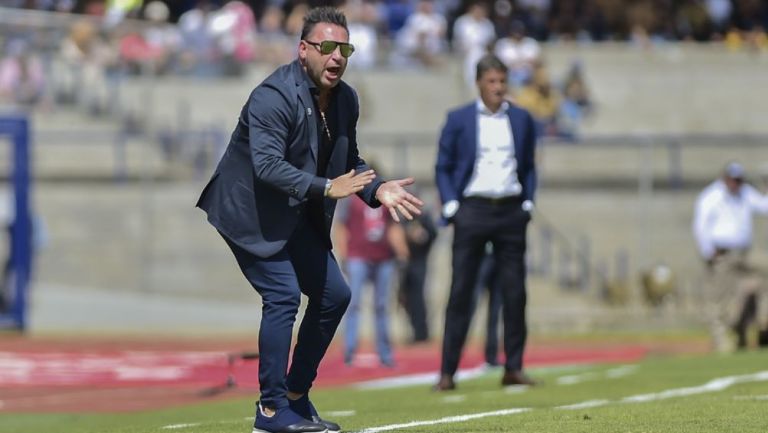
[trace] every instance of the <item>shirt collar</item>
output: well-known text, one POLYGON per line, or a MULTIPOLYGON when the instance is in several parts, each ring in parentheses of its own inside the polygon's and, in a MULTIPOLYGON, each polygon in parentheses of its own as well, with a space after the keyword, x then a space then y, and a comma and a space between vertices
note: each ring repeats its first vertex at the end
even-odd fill
POLYGON ((484 103, 479 97, 476 103, 479 114, 486 115, 499 115, 503 113, 506 113, 509 108, 509 102, 507 101, 502 102, 501 106, 497 112, 492 112, 484 103))

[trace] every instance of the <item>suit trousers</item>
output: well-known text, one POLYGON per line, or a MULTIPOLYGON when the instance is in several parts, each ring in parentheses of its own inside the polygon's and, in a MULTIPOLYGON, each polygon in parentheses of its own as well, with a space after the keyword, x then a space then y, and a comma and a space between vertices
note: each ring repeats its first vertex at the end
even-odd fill
POLYGON ((259 257, 245 250, 224 236, 246 278, 262 298, 262 316, 260 325, 258 347, 260 356, 259 365, 260 401, 266 407, 280 408, 288 405, 287 392, 307 393, 317 375, 318 366, 323 358, 350 301, 350 290, 343 277, 335 258, 321 235, 306 219, 300 223, 283 250, 267 258, 259 257), (307 307, 299 329, 289 371, 288 364, 294 323, 298 312, 302 293, 308 297, 307 307))
POLYGON ((522 359, 527 333, 525 314, 526 299, 525 268, 526 232, 530 217, 530 213, 521 209, 521 200, 509 199, 501 201, 483 199, 465 198, 453 221, 454 231, 452 264, 453 274, 445 320, 441 373, 452 376, 456 373, 470 324, 478 275, 487 242, 492 242, 496 267, 496 274, 494 280, 502 296, 503 336, 505 356, 505 371, 522 370, 522 359))

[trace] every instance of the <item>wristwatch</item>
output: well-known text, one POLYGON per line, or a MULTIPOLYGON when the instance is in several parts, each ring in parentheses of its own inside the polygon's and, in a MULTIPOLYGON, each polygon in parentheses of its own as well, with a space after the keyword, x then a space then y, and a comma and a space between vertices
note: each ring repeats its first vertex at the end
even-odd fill
POLYGON ((332 185, 332 181, 329 179, 327 179, 326 182, 324 190, 324 197, 328 197, 330 193, 332 185))

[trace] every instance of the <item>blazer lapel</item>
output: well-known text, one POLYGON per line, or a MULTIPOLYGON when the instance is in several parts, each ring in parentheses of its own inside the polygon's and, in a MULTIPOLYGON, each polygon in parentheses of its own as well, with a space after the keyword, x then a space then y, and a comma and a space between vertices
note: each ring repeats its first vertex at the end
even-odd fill
POLYGON ((478 124, 479 120, 477 104, 473 104, 468 113, 467 123, 468 127, 467 129, 468 139, 467 143, 471 143, 471 151, 470 155, 471 157, 469 163, 470 170, 473 170, 477 156, 479 144, 478 139, 478 124))
POLYGON ((514 157, 518 162, 518 167, 521 160, 523 149, 523 142, 521 134, 522 134, 521 128, 518 124, 518 120, 509 107, 507 112, 509 119, 512 132, 513 141, 514 149, 514 157))
POLYGON ((298 96, 300 101, 300 105, 303 109, 299 115, 304 116, 308 126, 310 148, 314 163, 317 164, 318 154, 318 143, 317 120, 318 113, 316 113, 314 101, 304 78, 304 73, 297 60, 294 67, 299 70, 295 71, 296 79, 296 83, 298 87, 298 96))

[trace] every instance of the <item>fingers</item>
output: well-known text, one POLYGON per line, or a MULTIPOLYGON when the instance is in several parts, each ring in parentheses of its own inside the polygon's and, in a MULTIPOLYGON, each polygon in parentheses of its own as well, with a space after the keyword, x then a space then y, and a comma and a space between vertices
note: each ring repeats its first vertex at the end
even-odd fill
MULTIPOLYGON (((421 214, 421 210, 416 206, 412 203, 408 201, 404 201, 402 204, 409 212, 416 215, 420 215, 421 214)), ((413 218, 408 218, 411 219, 413 218)))
POLYGON ((389 210, 391 216, 393 220, 399 223, 400 221, 398 214, 394 207, 390 207, 389 210))
MULTIPOLYGON (((424 202, 411 194, 407 193, 405 197, 405 198, 409 204, 412 204, 419 207, 423 206, 424 202)), ((419 213, 420 215, 420 210, 419 213)))
POLYGON ((415 182, 414 178, 410 177, 409 178, 401 179, 394 181, 397 183, 401 186, 405 186, 413 184, 415 182))

